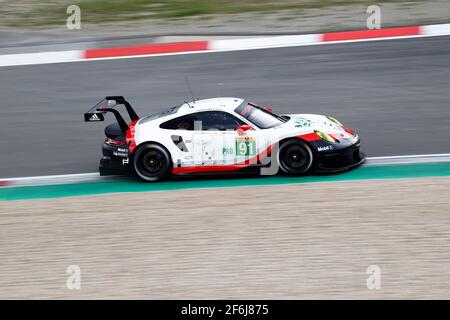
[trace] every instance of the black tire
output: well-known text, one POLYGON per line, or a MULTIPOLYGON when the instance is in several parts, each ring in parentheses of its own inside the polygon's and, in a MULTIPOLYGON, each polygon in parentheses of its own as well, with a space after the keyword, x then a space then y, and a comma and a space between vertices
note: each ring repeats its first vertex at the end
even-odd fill
POLYGON ((134 171, 137 177, 146 182, 154 182, 163 180, 169 177, 173 167, 170 155, 168 151, 165 148, 158 144, 149 143, 141 146, 137 149, 133 157, 133 161, 134 171))
POLYGON ((306 174, 313 166, 314 162, 314 156, 311 147, 305 142, 301 140, 297 139, 289 139, 291 140, 284 141, 281 145, 278 152, 278 161, 279 167, 284 174, 295 176, 306 174))

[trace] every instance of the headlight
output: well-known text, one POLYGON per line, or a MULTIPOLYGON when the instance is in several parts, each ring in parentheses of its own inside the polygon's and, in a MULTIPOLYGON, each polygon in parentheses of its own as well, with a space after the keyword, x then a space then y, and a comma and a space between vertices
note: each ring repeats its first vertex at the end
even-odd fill
POLYGON ((320 131, 315 131, 316 134, 323 140, 329 142, 335 142, 335 139, 334 139, 329 135, 320 131))
POLYGON ((336 118, 329 116, 327 116, 327 119, 342 127, 343 127, 343 124, 336 119, 336 118))

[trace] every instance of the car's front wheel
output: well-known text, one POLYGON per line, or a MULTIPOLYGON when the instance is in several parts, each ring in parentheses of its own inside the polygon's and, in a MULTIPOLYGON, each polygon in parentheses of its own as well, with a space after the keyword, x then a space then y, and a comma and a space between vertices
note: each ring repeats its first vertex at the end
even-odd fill
POLYGON ((172 162, 168 151, 163 147, 157 144, 153 144, 149 143, 139 147, 135 152, 133 160, 134 170, 137 176, 141 179, 148 182, 153 182, 162 180, 166 178, 170 175, 172 168, 172 162))
POLYGON ((309 145, 305 142, 301 140, 297 139, 290 139, 282 143, 279 149, 278 156, 278 160, 279 166, 283 173, 296 176, 306 174, 312 167, 314 162, 314 158, 313 153, 309 145))

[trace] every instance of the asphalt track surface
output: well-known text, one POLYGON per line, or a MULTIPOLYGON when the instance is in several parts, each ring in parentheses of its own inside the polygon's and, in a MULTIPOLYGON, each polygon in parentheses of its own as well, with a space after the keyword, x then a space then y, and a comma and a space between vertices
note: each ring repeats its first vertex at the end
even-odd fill
POLYGON ((82 114, 103 97, 109 95, 125 95, 141 115, 149 114, 190 99, 184 78, 188 75, 196 98, 216 97, 219 87, 221 95, 241 97, 273 108, 278 113, 315 113, 332 115, 359 132, 363 140, 363 149, 370 156, 380 156, 450 152, 450 86, 450 36, 441 37, 406 39, 242 51, 94 61, 41 65, 6 67, 0 68, 0 151, 0 177, 9 177, 90 172, 97 170, 105 123, 82 123, 82 114))

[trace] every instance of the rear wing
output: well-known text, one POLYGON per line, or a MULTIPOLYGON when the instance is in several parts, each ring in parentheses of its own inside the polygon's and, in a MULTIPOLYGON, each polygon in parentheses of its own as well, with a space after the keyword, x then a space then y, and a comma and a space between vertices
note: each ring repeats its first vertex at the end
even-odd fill
POLYGON ((124 105, 128 113, 131 121, 139 120, 139 117, 134 110, 128 101, 127 102, 123 96, 109 96, 102 100, 89 110, 88 112, 84 113, 84 122, 93 122, 104 121, 104 117, 105 113, 110 112, 114 114, 117 121, 121 129, 121 131, 125 133, 129 128, 119 111, 116 110, 115 107, 120 105, 124 105))

